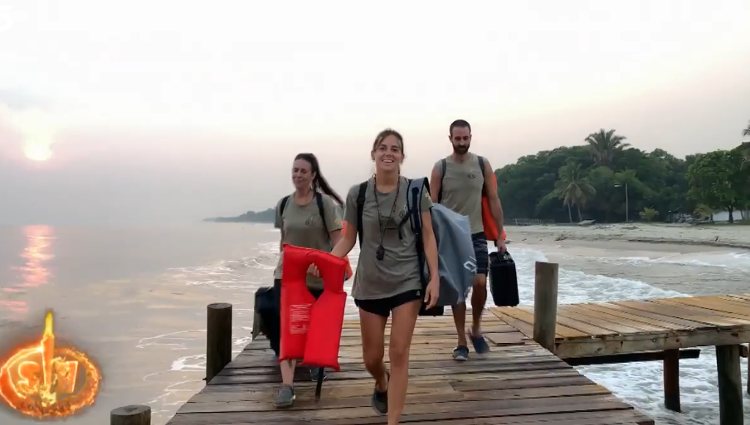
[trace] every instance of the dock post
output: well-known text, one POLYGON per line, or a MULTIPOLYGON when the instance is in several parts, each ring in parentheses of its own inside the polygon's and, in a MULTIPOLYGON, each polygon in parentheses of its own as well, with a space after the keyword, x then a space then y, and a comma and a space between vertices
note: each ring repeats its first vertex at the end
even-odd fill
POLYGON ((205 379, 206 383, 210 382, 223 368, 231 359, 232 319, 232 305, 228 303, 214 303, 207 306, 207 342, 206 375, 205 379))
POLYGON ((721 345, 716 347, 720 409, 720 425, 740 425, 744 424, 742 394, 740 359, 740 351, 738 345, 721 345))
POLYGON ((151 410, 149 406, 145 405, 129 405, 127 406, 119 407, 111 411, 110 416, 110 425, 151 425, 151 410))
POLYGON ((533 337, 535 341, 548 350, 554 353, 555 349, 556 321, 558 293, 558 264, 554 263, 540 262, 535 262, 534 321, 533 337))
POLYGON ((665 399, 665 407, 670 410, 677 412, 681 412, 680 400, 679 377, 679 362, 680 354, 679 349, 664 350, 663 367, 664 395, 665 399))

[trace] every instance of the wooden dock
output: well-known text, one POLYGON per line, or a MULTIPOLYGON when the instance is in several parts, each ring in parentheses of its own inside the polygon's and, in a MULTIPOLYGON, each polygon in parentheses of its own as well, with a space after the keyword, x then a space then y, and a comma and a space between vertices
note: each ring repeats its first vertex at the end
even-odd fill
MULTIPOLYGON (((705 296, 558 305, 557 309, 553 351, 556 356, 568 360, 582 358, 602 357, 646 353, 662 353, 660 359, 664 361, 665 402, 669 409, 680 411, 679 390, 679 349, 716 345, 719 386, 721 424, 743 424, 740 362, 741 344, 750 342, 750 294, 736 295, 705 296)), ((530 338, 534 338, 534 307, 493 307, 493 312, 530 338)), ((750 381, 750 366, 747 374, 750 381)))
MULTIPOLYGON (((455 328, 450 314, 440 317, 419 317, 411 350, 409 389, 402 423, 463 424, 550 424, 561 425, 650 424, 654 422, 611 394, 607 389, 594 383, 498 317, 492 311, 486 312, 485 331, 493 350, 481 360, 472 352, 469 362, 456 362, 451 359, 451 352, 455 345, 455 328)), ((305 369, 299 369, 295 384, 297 398, 293 409, 281 410, 274 407, 273 400, 280 378, 278 367, 265 340, 259 339, 251 343, 199 392, 183 405, 168 423, 176 425, 201 424, 297 424, 314 422, 329 424, 385 424, 385 417, 377 416, 369 404, 374 382, 362 365, 359 324, 357 320, 346 320, 344 326, 340 352, 341 372, 329 372, 319 402, 314 399, 314 385, 305 369)))
MULTIPOLYGON (((558 306, 554 354, 563 359, 571 358, 666 350, 702 346, 737 345, 750 342, 750 295, 739 295, 686 297, 598 303, 562 304, 558 306)), ((514 307, 494 307, 493 311, 528 337, 533 338, 534 307, 514 307)))

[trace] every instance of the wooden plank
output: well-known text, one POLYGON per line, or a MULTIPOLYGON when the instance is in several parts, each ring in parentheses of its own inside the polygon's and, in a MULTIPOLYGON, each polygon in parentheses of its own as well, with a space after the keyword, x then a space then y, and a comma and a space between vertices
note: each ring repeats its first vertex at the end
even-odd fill
MULTIPOLYGON (((531 399, 593 395, 608 395, 609 391, 595 383, 586 385, 512 389, 492 391, 449 391, 415 394, 410 392, 405 404, 429 404, 458 401, 509 400, 531 399)), ((199 413, 245 411, 250 412, 277 411, 270 402, 272 394, 266 394, 265 399, 261 400, 234 400, 230 403, 223 400, 205 400, 199 401, 193 400, 180 409, 180 413, 199 413)), ((340 409, 354 407, 368 406, 372 393, 372 382, 364 382, 355 390, 359 393, 355 396, 339 397, 326 397, 317 402, 312 399, 298 400, 290 410, 323 409, 340 409)))
MULTIPOLYGON (((528 339, 533 340, 533 324, 526 322, 508 314, 506 314, 502 311, 492 308, 491 310, 493 314, 494 314, 501 318, 509 324, 517 329, 527 337, 528 339)), ((559 328, 556 331, 556 337, 560 337, 559 328)))
POLYGON ((667 331, 685 329, 685 326, 680 325, 660 319, 637 314, 639 312, 629 313, 626 308, 612 304, 606 303, 600 304, 585 304, 586 308, 590 310, 597 311, 603 314, 611 315, 619 320, 624 320, 624 323, 640 328, 645 331, 667 331))
MULTIPOLYGON (((456 340, 452 317, 419 319, 426 324, 424 330, 415 336, 410 355, 410 381, 402 423, 435 423, 474 424, 489 423, 528 424, 581 425, 648 424, 652 422, 556 357, 490 313, 494 317, 485 328, 486 336, 494 346, 482 359, 466 363, 453 361, 449 354, 456 340)), ((268 347, 268 341, 260 338, 250 344, 207 385, 177 412, 168 424, 289 424, 317 422, 331 424, 364 424, 383 423, 384 418, 374 414, 370 405, 373 380, 363 366, 358 329, 348 320, 341 341, 340 357, 341 371, 328 373, 321 399, 317 402, 314 395, 315 383, 310 380, 304 368, 299 368, 295 384, 296 402, 290 410, 276 409, 273 404, 274 395, 280 381, 278 365, 268 347)), ((528 311, 520 311, 519 316, 528 315, 528 311)))
MULTIPOLYGON (((517 307, 511 307, 507 308, 503 308, 499 311, 503 314, 529 324, 532 330, 532 331, 528 336, 533 337, 533 314, 527 308, 517 307)), ((558 323, 556 327, 556 335, 561 338, 589 337, 589 333, 576 329, 565 324, 558 323)))
POLYGON ((585 357, 626 353, 634 353, 646 351, 661 351, 669 349, 674 349, 707 346, 714 344, 725 345, 740 344, 750 339, 750 331, 747 327, 731 328, 723 328, 696 331, 674 332, 666 335, 651 337, 645 337, 641 335, 623 335, 616 338, 602 339, 596 339, 588 341, 580 340, 568 340, 560 342, 556 348, 556 355, 564 359, 574 357, 585 357))
POLYGON ((565 308, 560 310, 560 314, 565 317, 573 318, 599 328, 605 329, 618 334, 641 333, 651 333, 640 328, 631 326, 625 323, 626 321, 622 319, 586 308, 580 305, 569 305, 565 308))
POLYGON ((524 344, 528 339, 525 335, 520 332, 506 333, 493 333, 495 332, 488 333, 484 333, 485 338, 495 345, 507 345, 524 344))
POLYGON ((745 318, 728 313, 721 312, 694 305, 690 302, 683 302, 666 299, 652 300, 652 303, 659 308, 666 306, 674 307, 675 314, 693 314, 700 320, 715 326, 727 326, 750 325, 750 323, 745 318))
POLYGON ((702 323, 704 324, 706 329, 714 328, 718 326, 733 326, 737 325, 737 321, 733 320, 728 322, 720 319, 715 315, 707 314, 703 311, 695 309, 691 309, 684 305, 676 306, 666 303, 658 303, 659 300, 653 300, 648 302, 615 302, 618 304, 626 305, 633 309, 670 316, 702 323))
POLYGON ((724 316, 738 318, 746 320, 750 315, 750 302, 746 303, 735 303, 730 300, 724 300, 714 297, 708 298, 683 298, 671 300, 678 303, 690 305, 699 307, 716 312, 724 316))
POLYGON ((726 295, 724 296, 729 297, 740 300, 741 301, 750 301, 750 295, 742 295, 736 294, 732 294, 730 295, 726 295))
POLYGON ((679 326, 677 329, 691 330, 696 329, 711 329, 712 326, 703 322, 694 321, 668 315, 662 313, 657 311, 650 311, 636 308, 633 306, 639 306, 643 304, 643 302, 637 301, 613 301, 606 303, 602 303, 602 305, 612 309, 619 310, 626 313, 639 316, 643 318, 655 321, 650 323, 659 323, 664 322, 673 324, 679 326))
MULTIPOLYGON (((406 423, 418 421, 459 419, 479 417, 489 417, 542 414, 560 412, 582 412, 616 410, 632 410, 629 406, 612 397, 596 395, 546 398, 542 401, 535 399, 466 401, 463 400, 439 403, 409 404, 405 407, 401 422, 406 423)), ((259 423, 287 423, 291 417, 300 422, 343 423, 382 423, 383 418, 375 415, 369 405, 369 399, 363 402, 364 406, 341 409, 317 409, 286 411, 271 411, 253 412, 252 421, 259 423)), ((174 424, 226 424, 249 419, 247 410, 236 412, 192 413, 177 413, 174 424)))

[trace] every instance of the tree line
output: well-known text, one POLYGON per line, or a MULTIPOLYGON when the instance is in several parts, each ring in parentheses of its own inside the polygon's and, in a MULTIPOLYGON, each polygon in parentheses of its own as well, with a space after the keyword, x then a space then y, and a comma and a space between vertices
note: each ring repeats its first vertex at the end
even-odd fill
MULTIPOLYGON (((505 216, 509 219, 518 218, 532 218, 559 222, 589 219, 606 222, 623 221, 627 215, 630 220, 659 221, 685 221, 712 219, 714 212, 727 211, 731 223, 737 215, 744 220, 750 220, 750 142, 745 142, 730 150, 720 150, 678 158, 659 148, 649 152, 633 147, 613 129, 607 130, 602 129, 585 137, 585 145, 566 146, 521 157, 515 164, 510 164, 495 171, 505 216)), ((742 136, 750 136, 750 123, 742 132, 742 136)))

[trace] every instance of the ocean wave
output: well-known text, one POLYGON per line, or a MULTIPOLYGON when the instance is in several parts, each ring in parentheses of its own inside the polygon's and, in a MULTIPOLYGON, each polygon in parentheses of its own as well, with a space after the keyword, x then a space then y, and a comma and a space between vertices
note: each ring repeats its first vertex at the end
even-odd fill
POLYGON ((744 271, 750 271, 750 253, 742 252, 712 253, 708 253, 678 254, 666 256, 653 257, 643 256, 603 257, 591 257, 592 260, 607 264, 622 265, 629 265, 646 267, 656 264, 665 264, 681 266, 714 268, 733 269, 744 271))

